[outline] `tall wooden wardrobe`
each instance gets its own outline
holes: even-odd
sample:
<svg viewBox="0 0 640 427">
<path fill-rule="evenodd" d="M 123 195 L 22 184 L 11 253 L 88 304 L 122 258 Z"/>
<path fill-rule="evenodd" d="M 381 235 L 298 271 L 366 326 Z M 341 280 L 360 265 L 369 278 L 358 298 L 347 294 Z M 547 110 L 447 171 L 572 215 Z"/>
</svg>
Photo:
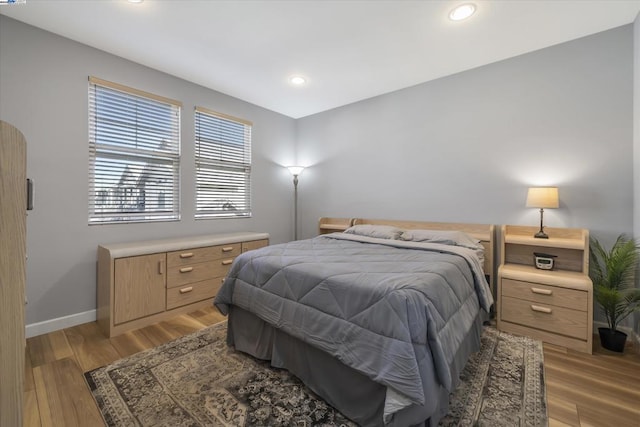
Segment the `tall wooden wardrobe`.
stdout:
<svg viewBox="0 0 640 427">
<path fill-rule="evenodd" d="M 24 306 L 25 302 L 26 261 L 26 217 L 27 195 L 26 172 L 26 142 L 21 132 L 6 122 L 0 121 L 0 426 L 22 426 L 22 414 L 25 344 Z"/>
</svg>

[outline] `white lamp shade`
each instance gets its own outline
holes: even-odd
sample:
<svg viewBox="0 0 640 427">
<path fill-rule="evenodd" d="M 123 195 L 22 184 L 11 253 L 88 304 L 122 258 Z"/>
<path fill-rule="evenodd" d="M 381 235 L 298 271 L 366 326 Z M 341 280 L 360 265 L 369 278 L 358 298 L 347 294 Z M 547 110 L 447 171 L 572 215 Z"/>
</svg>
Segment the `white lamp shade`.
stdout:
<svg viewBox="0 0 640 427">
<path fill-rule="evenodd" d="M 300 175 L 300 174 L 304 169 L 304 167 L 300 166 L 289 166 L 287 167 L 291 174 L 295 176 L 296 175 Z"/>
<path fill-rule="evenodd" d="M 558 187 L 533 187 L 528 189 L 528 191 L 526 203 L 526 207 L 541 208 L 558 208 L 559 206 Z"/>
</svg>

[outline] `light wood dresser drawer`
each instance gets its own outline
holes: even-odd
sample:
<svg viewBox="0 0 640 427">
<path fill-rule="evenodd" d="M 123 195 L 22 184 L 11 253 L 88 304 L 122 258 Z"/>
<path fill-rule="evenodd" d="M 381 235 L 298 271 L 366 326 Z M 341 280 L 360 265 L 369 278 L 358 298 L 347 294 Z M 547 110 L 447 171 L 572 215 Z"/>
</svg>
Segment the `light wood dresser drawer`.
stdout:
<svg viewBox="0 0 640 427">
<path fill-rule="evenodd" d="M 583 311 L 588 311 L 588 293 L 580 290 L 546 285 L 535 283 L 515 280 L 504 278 L 502 281 L 502 297 L 506 296 L 526 300 L 537 303 L 562 307 Z"/>
<path fill-rule="evenodd" d="M 242 243 L 242 251 L 243 253 L 248 251 L 257 249 L 268 246 L 268 241 L 267 239 L 263 239 L 261 240 L 257 240 L 253 241 L 245 242 Z"/>
<path fill-rule="evenodd" d="M 167 280 L 167 288 L 177 287 L 185 284 L 214 278 L 223 277 L 227 274 L 233 261 L 233 258 L 230 258 L 188 265 L 180 267 L 172 267 L 168 269 Z"/>
<path fill-rule="evenodd" d="M 502 320 L 559 334 L 581 339 L 587 339 L 587 316 L 586 312 L 514 298 L 502 296 Z"/>
<path fill-rule="evenodd" d="M 216 259 L 218 252 L 214 247 L 205 247 L 203 248 L 195 248 L 186 250 L 170 252 L 167 253 L 167 266 L 172 267 L 209 261 Z"/>
<path fill-rule="evenodd" d="M 233 258 L 237 256 L 241 253 L 241 249 L 242 245 L 241 243 L 236 243 L 234 244 L 222 245 L 213 247 L 215 259 L 228 258 Z"/>
<path fill-rule="evenodd" d="M 213 298 L 216 295 L 222 284 L 222 278 L 215 278 L 207 280 L 167 289 L 166 297 L 167 309 L 171 309 L 198 301 L 209 298 Z"/>
<path fill-rule="evenodd" d="M 167 253 L 167 263 L 168 267 L 180 266 L 225 258 L 233 258 L 240 254 L 242 246 L 241 243 L 233 243 L 235 244 L 222 245 L 178 251 L 170 252 Z"/>
</svg>

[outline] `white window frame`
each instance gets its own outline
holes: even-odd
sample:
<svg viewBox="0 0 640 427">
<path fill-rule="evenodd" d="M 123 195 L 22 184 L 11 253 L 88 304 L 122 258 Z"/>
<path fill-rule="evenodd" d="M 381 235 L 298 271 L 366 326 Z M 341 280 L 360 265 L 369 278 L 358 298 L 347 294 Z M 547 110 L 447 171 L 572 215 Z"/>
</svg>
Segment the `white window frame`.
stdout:
<svg viewBox="0 0 640 427">
<path fill-rule="evenodd" d="M 252 216 L 251 203 L 251 142 L 252 122 L 200 107 L 196 107 L 194 120 L 195 124 L 195 148 L 196 186 L 195 219 L 238 218 L 248 218 Z"/>
<path fill-rule="evenodd" d="M 180 128 L 181 102 L 94 77 L 89 78 L 89 225 L 137 222 L 170 221 L 180 221 Z"/>
</svg>

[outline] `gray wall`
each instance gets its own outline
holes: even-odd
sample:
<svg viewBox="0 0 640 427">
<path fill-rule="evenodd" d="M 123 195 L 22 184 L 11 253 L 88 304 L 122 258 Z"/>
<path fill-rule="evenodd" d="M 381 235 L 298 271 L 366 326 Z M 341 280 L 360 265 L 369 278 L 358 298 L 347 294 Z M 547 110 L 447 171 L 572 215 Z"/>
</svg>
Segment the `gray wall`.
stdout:
<svg viewBox="0 0 640 427">
<path fill-rule="evenodd" d="M 545 210 L 545 225 L 587 228 L 597 237 L 610 241 L 619 233 L 633 231 L 633 26 L 628 25 L 601 33 L 297 120 L 298 156 L 302 164 L 309 166 L 300 177 L 301 221 L 305 238 L 315 234 L 317 218 L 323 216 L 362 216 L 399 219 L 537 225 L 539 218 L 538 210 L 525 208 L 527 186 L 555 185 L 559 187 L 561 209 Z"/>
<path fill-rule="evenodd" d="M 525 207 L 527 187 L 549 185 L 559 186 L 560 208 L 545 210 L 545 224 L 549 226 L 587 228 L 607 246 L 621 233 L 632 233 L 634 228 L 633 107 L 633 25 L 622 27 L 447 77 L 298 120 L 297 125 L 298 156 L 301 164 L 309 166 L 300 178 L 303 238 L 316 233 L 316 218 L 323 216 L 361 217 L 504 224 L 539 225 L 539 211 Z M 602 320 L 597 307 L 594 318 Z"/>
<path fill-rule="evenodd" d="M 28 176 L 35 181 L 35 209 L 28 214 L 27 310 L 25 321 L 29 324 L 92 310 L 96 307 L 96 249 L 98 244 L 234 231 L 258 231 L 270 233 L 274 244 L 290 240 L 293 234 L 292 187 L 289 172 L 280 165 L 294 163 L 295 121 L 287 117 L 38 29 L 0 15 L 0 118 L 21 130 L 28 141 Z M 88 76 L 95 76 L 183 102 L 182 119 L 181 222 L 87 226 L 88 208 Z M 197 105 L 253 121 L 253 218 L 238 220 L 194 220 L 193 108 Z"/>
<path fill-rule="evenodd" d="M 95 261 L 97 244 L 241 230 L 269 231 L 275 244 L 289 240 L 293 234 L 291 177 L 281 165 L 297 163 L 309 166 L 300 177 L 299 200 L 302 238 L 314 236 L 319 216 L 361 216 L 404 219 L 537 225 L 538 211 L 524 207 L 528 185 L 559 185 L 562 208 L 545 212 L 548 226 L 585 227 L 606 243 L 622 232 L 633 232 L 640 209 L 634 209 L 633 29 L 630 25 L 304 118 L 297 121 L 10 19 L 0 15 L 0 118 L 20 128 L 28 140 L 28 174 L 36 182 L 36 208 L 28 216 L 27 324 L 95 309 Z M 91 75 L 182 101 L 182 218 L 181 222 L 87 226 L 88 169 L 87 77 Z M 253 121 L 253 219 L 194 221 L 193 106 L 203 106 Z"/>
</svg>

